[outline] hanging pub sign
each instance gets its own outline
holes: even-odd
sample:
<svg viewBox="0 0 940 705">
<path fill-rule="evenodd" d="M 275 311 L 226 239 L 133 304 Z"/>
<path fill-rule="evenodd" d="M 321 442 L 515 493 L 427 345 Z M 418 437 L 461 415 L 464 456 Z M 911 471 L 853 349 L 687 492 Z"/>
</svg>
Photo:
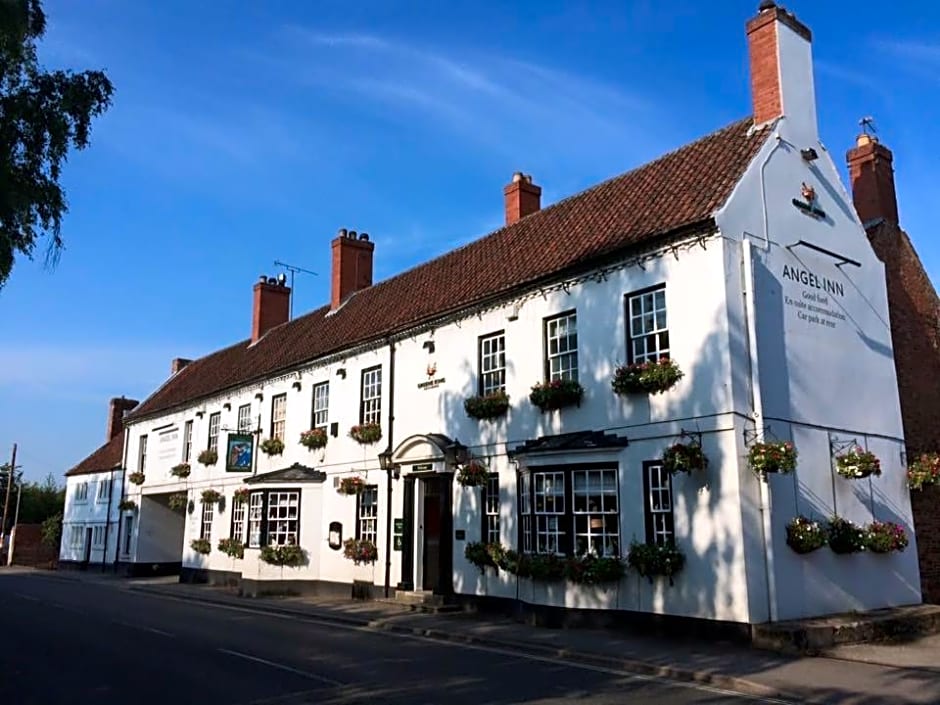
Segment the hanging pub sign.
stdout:
<svg viewBox="0 0 940 705">
<path fill-rule="evenodd" d="M 251 472 L 253 468 L 253 461 L 254 439 L 251 434 L 237 433 L 230 433 L 227 440 L 226 469 L 227 472 Z"/>
</svg>

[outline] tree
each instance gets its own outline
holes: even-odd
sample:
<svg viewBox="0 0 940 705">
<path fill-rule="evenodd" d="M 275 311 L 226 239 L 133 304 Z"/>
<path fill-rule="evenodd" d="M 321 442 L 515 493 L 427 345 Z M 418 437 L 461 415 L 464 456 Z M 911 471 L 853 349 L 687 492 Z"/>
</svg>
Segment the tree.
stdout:
<svg viewBox="0 0 940 705">
<path fill-rule="evenodd" d="M 45 261 L 55 264 L 63 245 L 60 229 L 63 216 L 67 211 L 65 192 L 59 184 L 61 169 L 70 148 L 81 150 L 88 146 L 91 121 L 110 107 L 113 85 L 102 71 L 44 71 L 37 61 L 36 43 L 45 34 L 46 20 L 40 0 L 0 0 L 0 289 L 7 281 L 18 253 L 31 258 L 38 240 L 44 235 L 51 237 Z"/>
<path fill-rule="evenodd" d="M 25 524 L 34 524 L 41 523 L 64 510 L 65 489 L 57 484 L 55 477 L 50 474 L 41 483 L 27 482 L 22 484 L 19 517 L 19 522 Z"/>
</svg>

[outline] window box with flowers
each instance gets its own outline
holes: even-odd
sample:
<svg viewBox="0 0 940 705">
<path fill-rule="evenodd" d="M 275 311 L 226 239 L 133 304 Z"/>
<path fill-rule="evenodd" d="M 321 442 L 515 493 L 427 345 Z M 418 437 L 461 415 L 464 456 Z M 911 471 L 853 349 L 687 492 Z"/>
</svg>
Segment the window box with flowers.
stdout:
<svg viewBox="0 0 940 705">
<path fill-rule="evenodd" d="M 940 454 L 936 453 L 925 453 L 917 457 L 908 467 L 908 485 L 910 489 L 921 490 L 928 486 L 940 483 Z"/>
<path fill-rule="evenodd" d="M 365 424 L 356 425 L 351 428 L 349 432 L 349 437 L 362 445 L 369 445 L 374 444 L 380 441 L 382 437 L 382 430 L 380 425 L 375 423 L 363 423 Z"/>
<path fill-rule="evenodd" d="M 852 522 L 837 516 L 830 518 L 827 532 L 829 548 L 835 553 L 842 555 L 865 551 L 867 535 L 865 530 Z"/>
<path fill-rule="evenodd" d="M 145 481 L 145 474 L 139 471 L 135 471 L 128 475 L 128 480 L 133 484 L 138 485 L 142 485 Z"/>
<path fill-rule="evenodd" d="M 496 391 L 489 394 L 481 396 L 473 396 L 464 400 L 464 408 L 468 417 L 480 420 L 490 420 L 500 418 L 506 414 L 510 406 L 509 397 L 504 391 Z"/>
<path fill-rule="evenodd" d="M 328 435 L 325 428 L 314 428 L 301 433 L 300 438 L 300 443 L 308 449 L 312 450 L 324 448 L 327 444 L 328 440 Z"/>
<path fill-rule="evenodd" d="M 903 552 L 908 545 L 909 541 L 904 527 L 897 523 L 874 521 L 866 527 L 866 534 L 865 543 L 868 550 L 874 553 L 884 554 L 891 552 Z"/>
<path fill-rule="evenodd" d="M 603 557 L 588 554 L 583 556 L 568 559 L 565 565 L 565 577 L 572 583 L 586 585 L 593 585 L 616 582 L 622 578 L 625 572 L 625 566 L 622 558 L 609 556 Z"/>
<path fill-rule="evenodd" d="M 475 459 L 471 459 L 470 461 L 460 467 L 457 473 L 456 480 L 459 484 L 465 487 L 481 487 L 486 485 L 490 472 L 488 468 Z"/>
<path fill-rule="evenodd" d="M 235 559 L 244 559 L 244 545 L 242 541 L 236 538 L 226 538 L 220 540 L 217 547 L 220 552 Z"/>
<path fill-rule="evenodd" d="M 272 545 L 265 546 L 261 549 L 260 558 L 263 562 L 273 565 L 283 567 L 298 567 L 304 565 L 307 559 L 305 551 L 298 545 L 292 544 L 278 546 Z"/>
<path fill-rule="evenodd" d="M 771 441 L 769 442 L 755 442 L 749 449 L 747 459 L 749 468 L 762 479 L 766 479 L 767 474 L 774 473 L 780 473 L 785 474 L 793 472 L 796 468 L 797 460 L 797 452 L 792 442 L 781 442 Z"/>
<path fill-rule="evenodd" d="M 207 449 L 200 452 L 197 458 L 197 461 L 205 466 L 211 466 L 216 464 L 218 460 L 218 455 L 217 450 Z"/>
<path fill-rule="evenodd" d="M 371 541 L 353 538 L 349 538 L 344 543 L 344 557 L 352 561 L 357 565 L 365 563 L 374 563 L 378 557 L 378 553 L 376 545 Z"/>
<path fill-rule="evenodd" d="M 690 474 L 694 471 L 703 471 L 707 469 L 708 461 L 699 443 L 695 442 L 677 443 L 669 447 L 663 452 L 662 459 L 663 469 L 672 474 L 683 472 Z"/>
<path fill-rule="evenodd" d="M 135 501 L 130 499 L 122 499 L 119 504 L 118 507 L 120 511 L 136 511 L 137 505 Z"/>
<path fill-rule="evenodd" d="M 485 572 L 486 567 L 498 568 L 497 563 L 494 558 L 494 554 L 491 548 L 492 544 L 488 544 L 480 542 L 468 542 L 464 551 L 464 555 L 468 562 L 477 567 L 481 572 Z"/>
<path fill-rule="evenodd" d="M 836 456 L 836 471 L 839 475 L 848 479 L 863 479 L 872 475 L 877 476 L 881 475 L 880 461 L 874 453 L 862 449 L 858 447 L 854 447 L 843 453 Z"/>
<path fill-rule="evenodd" d="M 193 551 L 200 554 L 207 555 L 211 552 L 211 543 L 208 539 L 198 538 L 191 541 L 190 545 Z"/>
<path fill-rule="evenodd" d="M 168 500 L 168 505 L 170 509 L 175 511 L 186 508 L 187 504 L 187 493 L 183 492 L 170 494 Z"/>
<path fill-rule="evenodd" d="M 515 574 L 520 577 L 529 578 L 536 581 L 548 581 L 564 579 L 566 565 L 564 559 L 554 554 L 539 554 L 520 554 L 515 563 Z"/>
<path fill-rule="evenodd" d="M 248 501 L 251 491 L 249 488 L 243 488 L 236 488 L 233 493 L 233 504 L 242 504 Z"/>
<path fill-rule="evenodd" d="M 613 391 L 620 396 L 624 396 L 632 394 L 659 394 L 670 390 L 681 380 L 684 374 L 674 360 L 663 357 L 656 361 L 651 361 L 618 366 L 615 370 L 612 382 Z"/>
<path fill-rule="evenodd" d="M 559 409 L 574 405 L 580 405 L 584 392 L 583 388 L 577 381 L 568 379 L 556 379 L 551 381 L 534 385 L 531 389 L 529 397 L 531 403 L 536 406 L 543 412 Z"/>
<path fill-rule="evenodd" d="M 337 487 L 337 493 L 345 495 L 357 495 L 361 493 L 366 484 L 364 479 L 358 476 L 341 478 L 338 486 Z"/>
<path fill-rule="evenodd" d="M 262 452 L 269 456 L 280 455 L 283 453 L 285 447 L 284 442 L 279 438 L 275 437 L 266 439 L 259 445 Z"/>
<path fill-rule="evenodd" d="M 189 463 L 180 463 L 180 464 L 173 466 L 170 471 L 171 475 L 181 479 L 184 479 L 189 477 L 191 473 L 191 467 Z"/>
<path fill-rule="evenodd" d="M 685 555 L 673 544 L 647 544 L 634 541 L 630 547 L 627 558 L 628 565 L 652 583 L 655 576 L 668 577 L 670 586 L 674 584 L 674 576 L 680 572 L 685 562 Z"/>
<path fill-rule="evenodd" d="M 222 496 L 219 492 L 213 489 L 207 489 L 202 492 L 201 496 L 201 500 L 202 504 L 213 504 L 217 503 L 221 500 Z"/>
<path fill-rule="evenodd" d="M 812 520 L 804 516 L 800 515 L 790 520 L 786 526 L 786 543 L 797 554 L 808 554 L 820 548 L 826 544 L 827 540 L 826 530 L 820 522 Z"/>
</svg>

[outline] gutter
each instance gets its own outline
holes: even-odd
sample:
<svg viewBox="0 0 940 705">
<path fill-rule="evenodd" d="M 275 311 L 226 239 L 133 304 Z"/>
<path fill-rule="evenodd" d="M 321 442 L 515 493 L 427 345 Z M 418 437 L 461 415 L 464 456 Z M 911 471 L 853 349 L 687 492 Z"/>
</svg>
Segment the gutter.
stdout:
<svg viewBox="0 0 940 705">
<path fill-rule="evenodd" d="M 394 427 L 395 371 L 395 343 L 389 338 L 389 384 L 388 441 L 386 452 L 389 458 L 387 471 L 387 495 L 385 553 L 386 557 L 384 591 L 384 597 L 389 599 L 390 593 L 391 554 L 392 507 L 393 489 L 392 491 L 393 470 L 390 460 L 393 449 Z"/>
<path fill-rule="evenodd" d="M 109 538 L 111 519 L 111 510 L 113 499 L 114 489 L 113 485 L 114 475 L 113 467 L 109 472 L 109 486 L 108 501 L 106 515 L 106 521 L 104 533 L 104 547 L 102 552 L 101 569 L 104 573 L 107 561 L 107 549 Z M 123 491 L 123 475 L 122 477 L 122 493 Z"/>
<path fill-rule="evenodd" d="M 124 444 L 122 456 L 121 471 L 121 503 L 126 498 L 124 477 L 126 473 L 128 440 L 129 441 L 130 429 L 125 426 L 124 431 Z M 123 521 L 123 512 L 120 512 L 117 524 L 116 544 L 113 565 L 116 573 L 119 559 L 121 536 L 121 529 Z M 107 550 L 107 542 L 104 549 Z"/>
</svg>

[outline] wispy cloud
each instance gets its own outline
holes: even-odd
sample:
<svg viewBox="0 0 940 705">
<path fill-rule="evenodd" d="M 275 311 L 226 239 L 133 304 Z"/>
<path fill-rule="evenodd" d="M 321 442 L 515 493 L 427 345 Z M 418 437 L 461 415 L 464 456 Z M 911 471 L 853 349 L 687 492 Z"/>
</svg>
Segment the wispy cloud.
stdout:
<svg viewBox="0 0 940 705">
<path fill-rule="evenodd" d="M 920 40 L 878 39 L 874 41 L 875 48 L 895 59 L 898 67 L 922 78 L 926 78 L 935 82 L 940 82 L 940 43 L 930 42 Z"/>
</svg>

